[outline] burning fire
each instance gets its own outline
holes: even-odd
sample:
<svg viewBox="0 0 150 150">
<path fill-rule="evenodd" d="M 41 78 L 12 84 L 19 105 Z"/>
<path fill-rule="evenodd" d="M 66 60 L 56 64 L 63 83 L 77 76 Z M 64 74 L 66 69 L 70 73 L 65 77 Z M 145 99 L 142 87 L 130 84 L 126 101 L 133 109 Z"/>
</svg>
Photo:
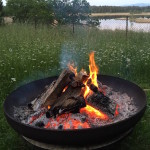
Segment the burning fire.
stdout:
<svg viewBox="0 0 150 150">
<path fill-rule="evenodd" d="M 59 125 L 60 123 L 63 127 L 63 129 L 79 129 L 80 127 L 83 128 L 90 128 L 90 126 L 88 122 L 80 122 L 82 121 L 71 117 L 71 115 L 69 114 L 63 114 L 59 116 L 58 115 L 56 119 L 58 121 L 56 122 L 54 118 L 50 118 L 49 122 L 46 124 L 44 128 L 57 128 Z M 107 120 L 109 119 L 107 115 L 100 111 L 89 105 L 87 105 L 87 106 L 81 109 L 80 108 L 80 112 L 81 114 L 85 114 L 87 115 L 91 118 L 97 118 L 103 120 Z"/>
<path fill-rule="evenodd" d="M 103 92 L 105 96 L 106 91 L 102 91 L 106 89 L 104 87 L 101 89 L 100 89 L 98 84 L 97 77 L 98 72 L 98 68 L 95 62 L 94 56 L 94 52 L 91 52 L 89 56 L 89 76 L 83 68 L 78 74 L 77 69 L 73 63 L 69 63 L 68 66 L 69 69 L 74 73 L 73 76 L 73 80 L 74 82 L 76 78 L 77 80 L 78 78 L 77 87 L 79 83 L 80 90 L 79 93 L 79 98 L 81 95 L 83 99 L 84 96 L 83 102 L 86 101 L 86 107 L 84 107 L 85 106 L 85 102 L 84 104 L 83 108 L 79 107 L 78 108 L 78 109 L 81 108 L 76 116 L 72 113 L 67 113 L 61 114 L 62 113 L 55 114 L 58 116 L 52 117 L 48 120 L 48 121 L 46 125 L 44 123 L 44 128 L 61 129 L 75 129 L 86 128 L 90 128 L 91 124 L 91 120 L 92 118 L 92 122 L 99 120 L 107 120 L 109 119 L 108 115 L 99 110 L 92 106 L 87 102 L 89 97 L 87 97 L 94 93 L 98 95 L 98 90 L 101 92 Z M 29 123 L 30 124 L 31 124 L 37 119 L 43 116 L 45 114 L 43 113 L 39 114 L 41 115 L 34 116 L 30 118 Z M 115 116 L 117 116 L 119 113 L 119 105 L 117 105 L 116 108 L 115 112 Z M 69 86 L 67 85 L 63 90 L 62 92 L 65 94 L 64 92 L 68 89 L 69 91 Z M 47 109 L 50 110 L 51 110 L 51 106 L 48 106 Z M 91 89 L 93 85 L 96 90 Z M 80 118 L 80 115 L 83 117 L 84 118 Z M 80 85 L 81 83 L 82 85 L 82 86 Z M 91 97 L 90 97 L 91 99 L 93 98 Z M 89 121 L 88 118 L 90 118 Z M 74 76 L 75 73 L 75 78 Z M 80 79 L 81 77 L 81 80 L 78 79 Z M 81 89 L 82 87 L 82 91 Z M 81 90 L 81 94 L 80 92 Z"/>
<path fill-rule="evenodd" d="M 89 115 L 89 117 L 90 115 L 92 119 L 94 116 L 94 118 L 98 118 L 104 120 L 108 120 L 108 116 L 102 112 L 89 105 L 86 105 L 86 107 L 80 109 L 80 113 L 85 113 Z"/>
<path fill-rule="evenodd" d="M 98 87 L 97 78 L 98 71 L 98 67 L 96 65 L 94 57 L 94 52 L 91 52 L 89 59 L 90 64 L 89 65 L 90 74 L 90 78 L 92 82 L 92 84 L 93 84 L 97 87 Z"/>
<path fill-rule="evenodd" d="M 93 93 L 92 92 L 89 87 L 88 84 L 88 80 L 91 79 L 91 84 L 95 85 L 97 88 L 98 86 L 97 80 L 98 68 L 95 62 L 94 56 L 94 52 L 91 52 L 89 56 L 89 70 L 90 72 L 89 77 L 84 83 L 85 86 L 83 90 L 84 92 L 83 97 L 84 95 L 85 100 L 87 96 L 91 94 L 89 93 Z M 84 113 L 91 116 L 92 117 L 94 117 L 99 118 L 103 120 L 107 120 L 108 118 L 108 116 L 102 112 L 89 105 L 85 105 L 87 106 L 85 107 L 81 109 L 80 108 L 80 113 Z M 77 75 L 77 68 L 74 68 L 74 64 L 70 64 L 70 62 L 68 66 L 71 71 Z M 116 113 L 117 115 L 117 112 Z"/>
<path fill-rule="evenodd" d="M 89 65 L 90 75 L 89 79 L 83 84 L 85 84 L 84 94 L 84 98 L 86 98 L 90 93 L 91 92 L 90 89 L 87 84 L 88 80 L 90 79 L 91 79 L 91 83 L 95 85 L 97 87 L 98 87 L 97 78 L 98 71 L 98 67 L 96 65 L 94 57 L 94 52 L 91 52 L 89 56 L 89 62 L 90 64 Z"/>
</svg>

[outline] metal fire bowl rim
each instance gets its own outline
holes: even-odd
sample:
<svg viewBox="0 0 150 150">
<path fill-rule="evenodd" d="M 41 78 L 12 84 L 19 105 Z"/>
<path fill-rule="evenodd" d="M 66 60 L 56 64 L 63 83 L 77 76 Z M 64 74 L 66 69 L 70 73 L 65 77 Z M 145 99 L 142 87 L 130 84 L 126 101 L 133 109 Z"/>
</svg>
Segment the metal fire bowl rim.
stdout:
<svg viewBox="0 0 150 150">
<path fill-rule="evenodd" d="M 37 129 L 43 131 L 43 130 L 53 132 L 67 132 L 65 133 L 70 132 L 86 131 L 92 130 L 90 131 L 94 130 L 102 128 L 100 129 L 102 129 L 117 125 L 118 123 L 122 123 L 127 121 L 136 116 L 143 110 L 145 111 L 146 109 L 147 101 L 145 101 L 144 106 L 139 108 L 135 114 L 127 118 L 126 118 L 123 120 L 113 123 L 112 123 L 102 126 L 91 128 L 75 129 L 66 129 L 68 130 L 55 129 L 39 128 L 39 127 L 28 125 L 20 122 L 10 115 L 9 114 L 6 109 L 7 108 L 6 103 L 6 102 L 13 93 L 21 89 L 23 86 L 31 84 L 37 81 L 39 81 L 39 80 L 35 80 L 19 87 L 12 92 L 6 99 L 3 106 L 5 115 L 12 120 L 16 120 L 14 121 L 16 122 L 22 126 L 22 125 L 28 127 L 35 129 Z M 98 77 L 105 76 L 105 77 L 109 77 L 121 80 L 129 83 L 130 84 L 134 85 L 135 86 L 141 90 L 142 93 L 143 91 L 144 98 L 142 98 L 146 100 L 146 95 L 142 88 L 140 87 L 134 83 L 127 80 L 123 79 L 119 77 L 116 77 L 108 75 L 98 75 Z M 43 80 L 51 78 L 58 78 L 58 76 L 51 76 L 51 77 L 40 79 L 41 80 Z"/>
</svg>

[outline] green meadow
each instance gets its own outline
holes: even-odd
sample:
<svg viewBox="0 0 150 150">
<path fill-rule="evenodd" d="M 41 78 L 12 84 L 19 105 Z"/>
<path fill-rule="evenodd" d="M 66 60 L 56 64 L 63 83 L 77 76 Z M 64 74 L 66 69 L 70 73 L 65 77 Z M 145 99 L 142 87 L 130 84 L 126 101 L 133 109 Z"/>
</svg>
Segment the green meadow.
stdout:
<svg viewBox="0 0 150 150">
<path fill-rule="evenodd" d="M 51 76 L 58 75 L 62 69 L 66 67 L 69 61 L 74 61 L 79 70 L 84 67 L 88 72 L 89 54 L 91 51 L 95 51 L 95 59 L 99 69 L 99 73 L 120 77 L 126 79 L 135 83 L 144 89 L 150 89 L 150 33 L 138 32 L 129 31 L 127 39 L 125 31 L 115 30 L 117 31 L 102 30 L 92 27 L 88 27 L 76 26 L 74 35 L 72 32 L 72 26 L 62 26 L 54 27 L 40 26 L 35 30 L 32 25 L 20 24 L 4 25 L 0 27 L 0 149 L 3 150 L 20 150 L 33 149 L 33 147 L 25 143 L 19 135 L 7 124 L 3 111 L 3 102 L 9 93 L 18 87 L 31 81 Z M 148 103 L 146 112 L 142 120 L 137 125 L 131 135 L 117 145 L 118 150 L 132 150 L 136 149 L 141 150 L 149 150 L 150 146 L 150 129 L 149 131 L 150 123 L 150 90 L 147 94 Z"/>
</svg>

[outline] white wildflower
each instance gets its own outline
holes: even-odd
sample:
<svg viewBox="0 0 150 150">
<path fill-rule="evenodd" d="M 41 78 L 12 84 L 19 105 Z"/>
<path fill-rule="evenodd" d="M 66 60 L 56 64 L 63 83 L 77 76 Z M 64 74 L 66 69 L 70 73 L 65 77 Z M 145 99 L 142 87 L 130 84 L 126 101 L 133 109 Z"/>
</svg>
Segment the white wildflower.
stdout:
<svg viewBox="0 0 150 150">
<path fill-rule="evenodd" d="M 11 78 L 11 81 L 16 82 L 16 78 Z"/>
<path fill-rule="evenodd" d="M 9 48 L 9 52 L 12 52 L 12 50 L 13 49 Z"/>
<path fill-rule="evenodd" d="M 129 63 L 131 60 L 128 58 L 125 60 Z"/>
</svg>

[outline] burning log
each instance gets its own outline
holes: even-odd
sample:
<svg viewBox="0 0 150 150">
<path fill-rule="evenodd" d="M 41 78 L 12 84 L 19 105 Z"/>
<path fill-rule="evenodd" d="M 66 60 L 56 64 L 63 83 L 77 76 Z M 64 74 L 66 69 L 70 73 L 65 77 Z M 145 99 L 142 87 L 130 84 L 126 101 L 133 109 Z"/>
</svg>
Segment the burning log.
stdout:
<svg viewBox="0 0 150 150">
<path fill-rule="evenodd" d="M 52 111 L 54 115 L 58 114 L 58 111 L 56 110 L 60 110 L 60 109 L 66 112 L 69 111 L 74 110 L 79 104 L 79 107 L 80 109 L 83 103 L 83 99 L 81 95 L 80 97 L 81 89 L 83 87 L 84 87 L 83 81 L 87 80 L 88 76 L 89 77 L 86 72 L 82 71 L 75 75 L 71 70 L 65 69 L 61 74 L 58 79 L 49 86 L 47 88 L 44 93 L 43 93 L 29 104 L 28 103 L 28 107 L 34 109 L 32 110 L 36 111 L 40 108 L 45 107 L 52 106 L 51 109 L 51 113 Z"/>
<path fill-rule="evenodd" d="M 71 76 L 71 78 L 70 78 L 72 81 L 70 85 L 75 88 L 78 87 L 82 87 L 86 86 L 83 84 L 89 77 L 85 71 L 83 70 L 82 70 L 76 75 L 78 76 Z"/>
<path fill-rule="evenodd" d="M 49 118 L 53 116 L 59 115 L 65 113 L 69 113 L 73 112 L 71 113 L 79 112 L 79 109 L 86 106 L 85 100 L 84 99 L 82 95 L 81 94 L 81 89 L 82 87 L 73 88 L 70 84 L 67 89 L 58 99 L 51 107 L 51 108 L 47 111 L 46 116 Z"/>
<path fill-rule="evenodd" d="M 71 70 L 65 69 L 61 74 L 58 79 L 49 86 L 48 87 L 44 93 L 43 93 L 37 98 L 31 102 L 32 103 L 27 106 L 32 107 L 33 110 L 37 110 L 42 107 L 47 107 L 45 106 L 51 105 L 56 101 L 57 101 L 58 98 L 61 94 L 63 90 L 71 81 L 70 76 L 73 74 Z"/>
<path fill-rule="evenodd" d="M 94 93 L 87 98 L 88 103 L 94 105 L 96 107 L 97 107 L 103 111 L 107 113 L 109 113 L 114 116 L 115 114 L 116 109 L 117 105 L 114 100 L 112 100 L 108 97 L 106 96 L 101 92 L 99 90 L 94 84 L 92 84 L 89 86 L 90 88 L 93 92 Z"/>
<path fill-rule="evenodd" d="M 76 75 L 71 73 L 69 77 L 71 81 L 70 83 L 67 87 L 67 90 L 65 86 L 65 89 L 61 95 L 54 103 L 46 114 L 47 117 L 49 118 L 53 116 L 59 115 L 64 113 L 68 113 L 73 112 L 71 113 L 78 112 L 79 112 L 79 109 L 86 106 L 85 100 L 83 96 L 81 95 L 82 87 L 84 87 L 83 81 L 87 80 L 88 76 L 89 77 L 86 72 L 81 71 Z"/>
</svg>

